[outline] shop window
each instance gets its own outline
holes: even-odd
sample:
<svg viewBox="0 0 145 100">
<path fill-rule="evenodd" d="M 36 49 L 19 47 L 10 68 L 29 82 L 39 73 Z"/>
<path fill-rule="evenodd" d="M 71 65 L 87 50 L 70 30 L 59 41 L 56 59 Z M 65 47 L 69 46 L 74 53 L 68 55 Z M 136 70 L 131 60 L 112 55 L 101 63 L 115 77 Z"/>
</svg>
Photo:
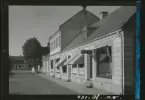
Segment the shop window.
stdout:
<svg viewBox="0 0 145 100">
<path fill-rule="evenodd" d="M 78 64 L 78 68 L 79 72 L 78 70 L 79 74 L 84 75 L 85 71 L 84 66 L 84 64 Z"/>
<path fill-rule="evenodd" d="M 62 68 L 62 71 L 63 73 L 67 73 L 67 66 L 65 64 Z"/>
<path fill-rule="evenodd" d="M 73 64 L 72 67 L 72 72 L 73 74 L 77 74 L 77 64 Z"/>
<path fill-rule="evenodd" d="M 97 69 L 96 67 L 97 71 L 97 76 L 100 77 L 108 78 L 112 78 L 112 74 L 111 71 L 112 73 L 111 64 L 111 46 L 107 46 L 97 49 L 96 53 L 97 63 Z"/>
</svg>

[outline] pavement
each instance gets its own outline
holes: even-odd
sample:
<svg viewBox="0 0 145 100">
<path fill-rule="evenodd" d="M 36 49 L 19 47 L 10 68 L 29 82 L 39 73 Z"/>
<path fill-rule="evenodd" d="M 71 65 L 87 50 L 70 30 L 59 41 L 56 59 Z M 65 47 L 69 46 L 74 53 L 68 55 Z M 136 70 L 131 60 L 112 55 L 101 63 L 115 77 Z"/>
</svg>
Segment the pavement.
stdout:
<svg viewBox="0 0 145 100">
<path fill-rule="evenodd" d="M 105 91 L 106 90 L 103 90 L 95 88 L 88 88 L 85 86 L 84 85 L 72 82 L 67 82 L 66 80 L 55 78 L 45 74 L 36 74 L 39 76 L 43 78 L 49 80 L 47 81 L 51 81 L 66 88 L 70 89 L 79 93 L 79 94 L 90 95 L 100 94 L 101 95 L 113 95 L 113 93 Z"/>
<path fill-rule="evenodd" d="M 65 95 L 76 95 L 80 94 L 93 95 L 98 94 L 103 95 L 107 95 L 114 94 L 103 90 L 95 88 L 87 88 L 84 85 L 72 82 L 68 82 L 65 80 L 52 77 L 46 74 L 42 74 L 40 73 L 38 74 L 30 72 L 32 71 L 26 70 L 15 70 L 11 72 L 13 73 L 12 75 L 9 79 L 9 93 L 12 94 L 47 94 L 54 95 L 52 94 Z"/>
<path fill-rule="evenodd" d="M 16 70 L 12 71 L 12 76 L 10 76 L 9 81 L 9 94 L 35 94 L 33 95 L 41 94 L 50 95 L 48 94 L 52 95 L 56 94 L 61 95 L 61 94 L 63 95 L 78 94 L 77 92 L 67 88 L 55 83 L 55 82 L 45 79 L 36 74 L 31 72 L 32 71 L 24 70 Z"/>
</svg>

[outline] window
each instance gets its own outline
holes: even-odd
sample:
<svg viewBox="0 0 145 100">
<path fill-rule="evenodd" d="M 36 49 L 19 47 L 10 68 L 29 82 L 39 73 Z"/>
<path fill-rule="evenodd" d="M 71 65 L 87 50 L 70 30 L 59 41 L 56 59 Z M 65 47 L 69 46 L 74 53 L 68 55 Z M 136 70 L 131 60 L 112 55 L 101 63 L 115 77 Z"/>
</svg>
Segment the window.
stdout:
<svg viewBox="0 0 145 100">
<path fill-rule="evenodd" d="M 97 63 L 97 69 L 96 67 L 97 71 L 97 76 L 107 78 L 112 78 L 111 71 L 112 73 L 111 69 L 112 71 L 111 67 L 110 63 L 111 65 L 111 47 L 110 46 L 106 46 L 98 49 L 97 49 L 96 53 Z"/>
<path fill-rule="evenodd" d="M 59 48 L 61 44 L 60 36 L 59 37 Z"/>
<path fill-rule="evenodd" d="M 52 47 L 51 45 L 53 51 L 53 41 L 52 43 Z"/>
<path fill-rule="evenodd" d="M 72 67 L 72 72 L 73 74 L 77 74 L 77 64 L 73 64 Z"/>
<path fill-rule="evenodd" d="M 57 47 L 57 42 L 58 38 L 56 38 L 56 49 Z"/>
<path fill-rule="evenodd" d="M 59 36 L 57 39 L 57 46 L 59 46 Z"/>
<path fill-rule="evenodd" d="M 58 58 L 57 57 L 56 62 L 59 62 L 60 58 Z"/>
<path fill-rule="evenodd" d="M 51 50 L 51 42 L 50 44 L 50 52 Z"/>
<path fill-rule="evenodd" d="M 53 60 L 51 60 L 51 69 L 53 69 Z"/>
<path fill-rule="evenodd" d="M 56 47 L 56 41 L 54 39 L 54 50 Z"/>
<path fill-rule="evenodd" d="M 79 74 L 84 75 L 85 71 L 84 66 L 84 64 L 78 64 L 78 70 Z"/>
<path fill-rule="evenodd" d="M 68 55 L 68 59 L 72 58 L 71 57 L 71 55 Z"/>
<path fill-rule="evenodd" d="M 67 66 L 65 64 L 62 68 L 62 71 L 63 73 L 67 73 Z"/>
</svg>

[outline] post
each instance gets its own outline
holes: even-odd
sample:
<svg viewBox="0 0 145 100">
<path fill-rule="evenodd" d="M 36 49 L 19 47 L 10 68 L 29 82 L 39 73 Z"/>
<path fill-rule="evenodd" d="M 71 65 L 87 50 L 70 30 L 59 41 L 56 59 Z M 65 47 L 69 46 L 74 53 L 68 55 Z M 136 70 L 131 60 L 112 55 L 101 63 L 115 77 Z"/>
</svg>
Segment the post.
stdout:
<svg viewBox="0 0 145 100">
<path fill-rule="evenodd" d="M 72 80 L 71 79 L 71 65 L 67 65 L 67 71 L 68 81 Z"/>
<path fill-rule="evenodd" d="M 90 54 L 86 54 L 86 52 L 84 55 L 85 59 L 85 63 L 84 61 L 85 67 L 85 79 L 88 80 L 90 79 Z"/>
</svg>

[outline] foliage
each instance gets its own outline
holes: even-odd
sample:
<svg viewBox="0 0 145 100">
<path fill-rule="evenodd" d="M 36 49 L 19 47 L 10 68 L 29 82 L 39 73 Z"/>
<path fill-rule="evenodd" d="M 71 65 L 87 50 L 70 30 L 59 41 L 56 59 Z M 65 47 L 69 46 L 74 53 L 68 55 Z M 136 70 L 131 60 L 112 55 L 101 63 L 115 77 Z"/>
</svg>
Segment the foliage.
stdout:
<svg viewBox="0 0 145 100">
<path fill-rule="evenodd" d="M 34 66 L 35 67 L 41 63 L 41 60 L 42 56 L 41 58 L 42 54 L 41 49 L 41 45 L 39 41 L 38 42 L 37 38 L 33 37 L 34 38 L 31 38 L 27 40 L 26 41 L 23 46 L 22 49 L 23 49 L 23 53 L 25 60 L 29 67 L 33 67 Z"/>
<path fill-rule="evenodd" d="M 42 47 L 40 43 L 37 39 L 38 38 L 32 37 L 34 38 L 31 38 L 27 40 L 26 41 L 23 46 L 22 49 L 23 49 L 23 53 L 25 60 L 29 67 L 30 68 L 34 67 L 37 71 L 37 66 L 40 65 L 41 66 L 42 65 L 42 61 L 40 60 L 42 60 L 42 56 L 48 54 L 50 50 L 49 51 L 50 47 L 49 49 L 49 44 L 48 42 L 47 47 Z"/>
</svg>

